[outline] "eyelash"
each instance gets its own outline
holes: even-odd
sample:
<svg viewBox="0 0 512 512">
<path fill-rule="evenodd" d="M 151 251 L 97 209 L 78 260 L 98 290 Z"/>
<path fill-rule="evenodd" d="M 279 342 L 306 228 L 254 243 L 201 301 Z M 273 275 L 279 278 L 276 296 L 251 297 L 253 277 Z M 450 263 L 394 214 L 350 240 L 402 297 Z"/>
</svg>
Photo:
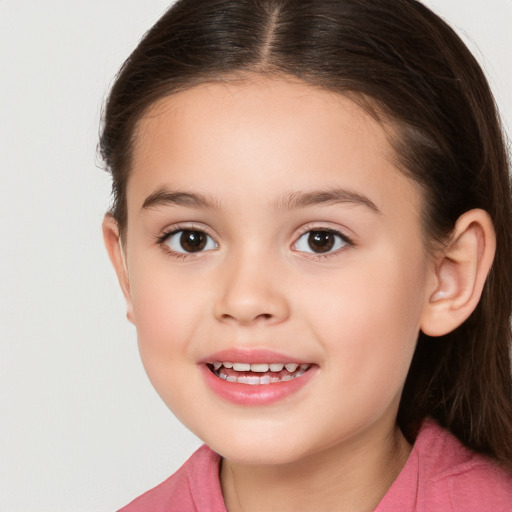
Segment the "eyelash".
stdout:
<svg viewBox="0 0 512 512">
<path fill-rule="evenodd" d="M 355 244 L 353 240 L 344 233 L 339 230 L 329 226 L 310 225 L 306 225 L 296 239 L 292 246 L 296 246 L 300 239 L 309 233 L 323 232 L 331 234 L 339 238 L 343 242 L 344 246 L 333 251 L 330 251 L 323 254 L 319 253 L 300 251 L 306 258 L 315 261 L 323 260 L 332 256 L 336 256 L 348 247 L 353 247 Z"/>
<path fill-rule="evenodd" d="M 292 250 L 303 254 L 306 258 L 314 261 L 318 261 L 338 254 L 347 247 L 351 247 L 355 245 L 352 239 L 342 232 L 331 227 L 314 225 L 305 226 L 292 245 Z M 333 251 L 326 252 L 325 254 L 312 252 L 300 251 L 293 249 L 303 237 L 309 233 L 314 233 L 317 232 L 323 232 L 331 234 L 337 237 L 343 242 L 344 246 Z M 180 252 L 172 250 L 167 243 L 172 236 L 184 231 L 188 231 L 204 233 L 207 236 L 214 242 L 217 249 L 219 245 L 212 234 L 202 226 L 188 225 L 177 225 L 157 236 L 156 240 L 157 244 L 163 248 L 170 256 L 181 260 L 185 260 L 191 257 L 195 257 L 205 252 L 209 252 L 210 249 L 206 251 L 203 250 L 195 252 Z"/>
<path fill-rule="evenodd" d="M 209 251 L 201 251 L 186 253 L 188 252 L 180 252 L 172 250 L 167 243 L 172 236 L 184 231 L 188 231 L 204 233 L 207 236 L 215 243 L 216 247 L 220 246 L 212 234 L 203 226 L 189 225 L 176 225 L 156 237 L 156 243 L 160 246 L 172 257 L 182 260 L 185 260 L 191 257 L 195 257 Z"/>
</svg>

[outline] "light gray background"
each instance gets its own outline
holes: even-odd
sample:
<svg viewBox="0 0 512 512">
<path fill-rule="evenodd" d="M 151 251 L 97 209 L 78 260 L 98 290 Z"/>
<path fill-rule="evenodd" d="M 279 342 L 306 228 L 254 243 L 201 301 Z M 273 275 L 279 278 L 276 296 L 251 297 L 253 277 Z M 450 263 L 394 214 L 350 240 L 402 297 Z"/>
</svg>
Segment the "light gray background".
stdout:
<svg viewBox="0 0 512 512">
<path fill-rule="evenodd" d="M 200 442 L 183 428 L 160 401 L 148 382 L 139 360 L 134 329 L 125 319 L 124 303 L 102 244 L 100 222 L 109 202 L 109 177 L 94 165 L 101 103 L 116 71 L 146 29 L 152 25 L 168 5 L 164 0 L 91 0 L 87 2 L 0 0 L 0 512 L 111 512 L 173 473 Z M 512 0 L 430 0 L 426 2 L 458 28 L 488 73 L 507 128 L 512 126 Z"/>
</svg>

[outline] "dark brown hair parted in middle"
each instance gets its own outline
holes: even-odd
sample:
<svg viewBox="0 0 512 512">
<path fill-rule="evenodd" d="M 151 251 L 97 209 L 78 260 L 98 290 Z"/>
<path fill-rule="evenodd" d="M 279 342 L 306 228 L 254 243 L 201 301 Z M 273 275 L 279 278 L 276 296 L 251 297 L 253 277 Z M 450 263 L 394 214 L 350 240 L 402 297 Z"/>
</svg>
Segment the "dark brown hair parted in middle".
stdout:
<svg viewBox="0 0 512 512">
<path fill-rule="evenodd" d="M 303 2 L 292 0 L 179 0 L 148 32 L 121 69 L 107 101 L 100 149 L 113 179 L 113 213 L 123 235 L 127 220 L 126 187 L 130 175 L 131 151 L 138 121 L 158 99 L 203 82 L 242 79 L 253 73 L 297 78 L 312 85 L 347 95 L 394 128 L 398 168 L 421 186 L 424 197 L 424 230 L 430 245 L 446 240 L 460 215 L 473 208 L 483 208 L 490 214 L 497 234 L 497 255 L 479 304 L 469 319 L 451 334 L 434 340 L 421 333 L 403 394 L 397 421 L 410 441 L 422 420 L 429 415 L 451 431 L 466 445 L 512 468 L 512 387 L 510 369 L 510 321 L 512 302 L 512 206 L 507 157 L 496 109 L 488 84 L 477 62 L 453 30 L 422 4 L 414 0 L 314 0 Z"/>
</svg>

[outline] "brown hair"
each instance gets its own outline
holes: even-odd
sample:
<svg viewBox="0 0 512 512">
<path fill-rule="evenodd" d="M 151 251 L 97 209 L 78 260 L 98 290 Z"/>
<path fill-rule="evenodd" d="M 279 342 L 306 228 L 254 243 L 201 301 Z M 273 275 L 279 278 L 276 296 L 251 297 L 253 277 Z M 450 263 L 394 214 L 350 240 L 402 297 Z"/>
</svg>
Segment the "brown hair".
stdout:
<svg viewBox="0 0 512 512">
<path fill-rule="evenodd" d="M 473 208 L 483 208 L 491 215 L 497 235 L 497 253 L 478 308 L 458 329 L 440 339 L 430 339 L 421 332 L 401 400 L 398 421 L 407 438 L 412 441 L 422 420 L 429 415 L 456 435 L 464 444 L 512 468 L 512 391 L 510 356 L 512 292 L 512 209 L 507 157 L 494 101 L 484 75 L 468 49 L 449 26 L 419 2 L 409 0 L 180 0 L 153 26 L 121 68 L 106 104 L 100 150 L 113 179 L 113 213 L 123 233 L 126 223 L 126 185 L 129 178 L 132 145 L 138 120 L 156 100 L 194 85 L 254 73 L 296 77 L 307 83 L 357 98 L 361 104 L 394 125 L 399 136 L 394 139 L 400 169 L 421 185 L 425 197 L 424 224 L 429 241 L 445 240 L 461 213 Z"/>
</svg>

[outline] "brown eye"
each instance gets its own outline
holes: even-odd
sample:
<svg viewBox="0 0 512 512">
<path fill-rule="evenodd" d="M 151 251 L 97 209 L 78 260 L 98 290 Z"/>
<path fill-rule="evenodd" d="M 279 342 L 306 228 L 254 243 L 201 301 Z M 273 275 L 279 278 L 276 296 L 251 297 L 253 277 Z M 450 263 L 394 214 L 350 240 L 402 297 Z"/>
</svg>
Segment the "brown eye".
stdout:
<svg viewBox="0 0 512 512">
<path fill-rule="evenodd" d="M 165 242 L 165 243 L 173 252 L 180 253 L 195 253 L 203 251 L 210 250 L 217 248 L 218 246 L 209 235 L 202 231 L 196 230 L 179 230 L 169 235 Z"/>
<path fill-rule="evenodd" d="M 309 233 L 308 240 L 308 244 L 311 249 L 315 252 L 322 253 L 327 252 L 331 250 L 335 243 L 335 236 L 333 233 L 325 231 L 313 231 Z"/>
<path fill-rule="evenodd" d="M 199 231 L 194 231 L 184 230 L 180 237 L 180 243 L 182 248 L 187 252 L 197 252 L 203 250 L 206 245 L 207 238 L 205 234 Z"/>
<path fill-rule="evenodd" d="M 294 249 L 301 252 L 314 253 L 318 254 L 334 252 L 342 248 L 350 243 L 348 239 L 338 232 L 331 230 L 311 230 L 301 236 L 294 245 Z"/>
</svg>

